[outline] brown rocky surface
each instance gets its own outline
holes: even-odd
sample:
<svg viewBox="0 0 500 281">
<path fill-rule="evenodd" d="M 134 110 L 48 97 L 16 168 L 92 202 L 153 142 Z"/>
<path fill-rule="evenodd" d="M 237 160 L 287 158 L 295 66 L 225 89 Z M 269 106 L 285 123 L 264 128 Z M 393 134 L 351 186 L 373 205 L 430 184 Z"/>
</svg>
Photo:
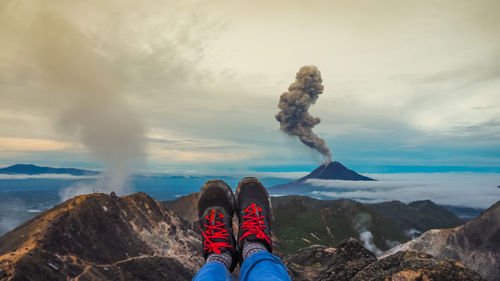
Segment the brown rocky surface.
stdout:
<svg viewBox="0 0 500 281">
<path fill-rule="evenodd" d="M 198 254 L 200 243 L 199 236 L 189 228 L 188 223 L 144 193 L 137 193 L 128 196 L 120 197 L 103 194 L 93 194 L 78 196 L 42 213 L 38 216 L 0 237 L 0 280 L 178 280 L 189 280 L 204 261 Z M 139 276 L 148 276 L 140 279 Z"/>
<path fill-rule="evenodd" d="M 289 255 L 284 258 L 285 263 L 294 280 L 348 280 L 354 276 L 359 271 L 371 263 L 377 260 L 374 254 L 363 247 L 363 245 L 354 239 L 348 239 L 341 242 L 335 249 L 320 245 L 309 246 Z"/>
<path fill-rule="evenodd" d="M 184 219 L 189 222 L 191 229 L 197 230 L 198 228 L 196 224 L 198 220 L 198 212 L 196 207 L 197 205 L 197 198 L 198 192 L 196 192 L 177 198 L 179 199 L 164 202 L 164 205 L 169 209 L 177 213 Z"/>
<path fill-rule="evenodd" d="M 414 251 L 401 251 L 393 255 L 380 259 L 364 268 L 355 275 L 352 281 L 376 281 L 380 280 L 409 281 L 420 280 L 425 281 L 429 280 L 450 281 L 475 281 L 483 280 L 479 274 L 465 267 L 460 263 L 453 261 L 437 258 L 425 253 Z"/>
<path fill-rule="evenodd" d="M 428 253 L 437 257 L 456 261 L 480 273 L 486 279 L 492 281 L 500 281 L 500 201 L 495 204 L 486 210 L 477 218 L 461 226 L 448 229 L 435 229 L 427 231 L 419 237 L 402 245 L 396 247 L 388 251 L 385 255 L 390 255 L 397 251 L 406 250 L 414 250 Z"/>
<path fill-rule="evenodd" d="M 382 281 L 388 280 L 399 281 L 449 280 L 464 281 L 483 280 L 477 273 L 456 262 L 432 257 L 431 255 L 415 251 L 399 252 L 383 259 L 377 260 L 373 253 L 365 249 L 359 241 L 351 238 L 343 241 L 335 248 L 316 245 L 302 249 L 285 257 L 284 261 L 291 275 L 293 280 L 312 280 L 325 281 L 330 280 L 335 281 L 348 280 L 359 281 L 363 280 Z"/>
</svg>

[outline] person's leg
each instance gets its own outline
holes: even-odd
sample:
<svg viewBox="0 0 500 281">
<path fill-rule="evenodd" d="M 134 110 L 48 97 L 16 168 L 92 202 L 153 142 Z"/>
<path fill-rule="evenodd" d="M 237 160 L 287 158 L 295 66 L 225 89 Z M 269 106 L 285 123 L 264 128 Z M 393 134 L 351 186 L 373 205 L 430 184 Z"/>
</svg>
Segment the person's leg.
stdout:
<svg viewBox="0 0 500 281">
<path fill-rule="evenodd" d="M 276 281 L 281 280 L 287 281 L 291 280 L 284 265 L 279 258 L 272 254 L 271 225 L 271 219 L 272 209 L 269 196 L 264 186 L 255 178 L 244 178 L 239 184 L 236 193 L 236 205 L 239 222 L 238 247 L 240 258 L 243 261 L 240 270 L 239 281 L 270 280 Z"/>
<path fill-rule="evenodd" d="M 234 213 L 235 200 L 232 190 L 225 182 L 218 180 L 211 180 L 204 184 L 198 195 L 198 205 L 199 225 L 202 233 L 203 253 L 206 263 L 199 271 L 193 279 L 197 281 L 226 281 L 233 280 L 231 273 L 234 269 L 238 262 L 238 257 L 235 240 L 232 227 L 232 220 Z"/>
<path fill-rule="evenodd" d="M 244 260 L 240 269 L 239 280 L 242 281 L 258 281 L 256 280 L 264 281 L 291 280 L 287 272 L 286 268 L 279 258 L 272 254 L 266 250 L 267 251 L 258 252 L 249 256 L 248 258 Z"/>
<path fill-rule="evenodd" d="M 222 263 L 216 262 L 207 262 L 198 272 L 193 279 L 193 281 L 235 281 L 232 275 Z"/>
</svg>

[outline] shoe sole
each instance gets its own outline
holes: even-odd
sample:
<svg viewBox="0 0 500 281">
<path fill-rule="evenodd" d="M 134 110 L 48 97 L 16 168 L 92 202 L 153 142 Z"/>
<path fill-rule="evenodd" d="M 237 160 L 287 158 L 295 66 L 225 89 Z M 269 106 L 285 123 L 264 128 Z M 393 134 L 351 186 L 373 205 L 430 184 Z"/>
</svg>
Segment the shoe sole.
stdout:
<svg viewBox="0 0 500 281">
<path fill-rule="evenodd" d="M 271 222 L 274 222 L 274 219 L 273 210 L 269 194 L 267 190 L 264 186 L 257 178 L 253 177 L 244 177 L 239 183 L 237 187 L 235 195 L 236 199 L 235 199 L 237 203 L 240 192 L 242 186 L 246 184 L 251 182 L 255 182 L 265 194 L 267 198 L 267 200 L 269 204 L 270 210 L 270 214 Z M 236 206 L 236 209 L 238 217 L 239 218 L 240 209 L 239 206 Z"/>
<path fill-rule="evenodd" d="M 199 200 L 203 197 L 205 193 L 213 189 L 217 189 L 221 190 L 228 200 L 229 200 L 234 212 L 236 209 L 236 205 L 235 196 L 232 190 L 228 184 L 221 180 L 210 180 L 205 183 L 202 187 L 199 193 L 198 192 L 196 207 L 198 208 L 199 204 Z M 199 209 L 198 211 L 198 215 L 199 213 Z"/>
</svg>

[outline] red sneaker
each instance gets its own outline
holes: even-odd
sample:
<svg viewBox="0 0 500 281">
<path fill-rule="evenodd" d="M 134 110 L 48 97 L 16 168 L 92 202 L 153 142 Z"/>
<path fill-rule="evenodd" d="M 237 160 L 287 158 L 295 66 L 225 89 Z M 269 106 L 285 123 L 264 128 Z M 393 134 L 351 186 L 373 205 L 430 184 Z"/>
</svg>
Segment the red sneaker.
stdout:
<svg viewBox="0 0 500 281">
<path fill-rule="evenodd" d="M 235 245 L 236 246 L 232 225 L 232 220 L 234 213 L 234 205 L 235 201 L 233 192 L 229 186 L 224 182 L 220 180 L 209 180 L 203 186 L 198 195 L 198 210 L 200 231 L 202 232 L 203 254 L 205 261 L 211 253 L 219 254 L 227 252 L 232 256 L 232 264 L 230 268 L 231 273 L 233 271 L 238 262 L 238 256 Z"/>
<path fill-rule="evenodd" d="M 236 191 L 236 199 L 237 213 L 239 220 L 238 249 L 241 257 L 243 244 L 244 240 L 251 242 L 259 242 L 265 245 L 268 251 L 272 253 L 271 226 L 271 219 L 272 210 L 269 196 L 267 190 L 257 178 L 246 177 L 239 184 Z"/>
</svg>

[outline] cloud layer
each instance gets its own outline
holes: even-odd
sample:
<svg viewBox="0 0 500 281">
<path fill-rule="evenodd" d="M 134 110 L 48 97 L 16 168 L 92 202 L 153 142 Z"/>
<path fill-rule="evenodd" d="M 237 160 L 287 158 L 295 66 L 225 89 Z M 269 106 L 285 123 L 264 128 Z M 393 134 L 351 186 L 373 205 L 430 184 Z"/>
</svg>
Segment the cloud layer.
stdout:
<svg viewBox="0 0 500 281">
<path fill-rule="evenodd" d="M 367 203 L 397 200 L 408 203 L 413 201 L 429 199 L 439 204 L 485 208 L 489 207 L 500 199 L 500 188 L 496 187 L 500 184 L 500 178 L 499 174 L 466 173 L 444 173 L 422 174 L 367 174 L 368 176 L 378 180 L 371 182 L 330 180 L 310 179 L 306 181 L 314 186 L 321 187 L 321 190 L 313 192 L 313 194 L 332 198 L 350 198 Z"/>
</svg>

